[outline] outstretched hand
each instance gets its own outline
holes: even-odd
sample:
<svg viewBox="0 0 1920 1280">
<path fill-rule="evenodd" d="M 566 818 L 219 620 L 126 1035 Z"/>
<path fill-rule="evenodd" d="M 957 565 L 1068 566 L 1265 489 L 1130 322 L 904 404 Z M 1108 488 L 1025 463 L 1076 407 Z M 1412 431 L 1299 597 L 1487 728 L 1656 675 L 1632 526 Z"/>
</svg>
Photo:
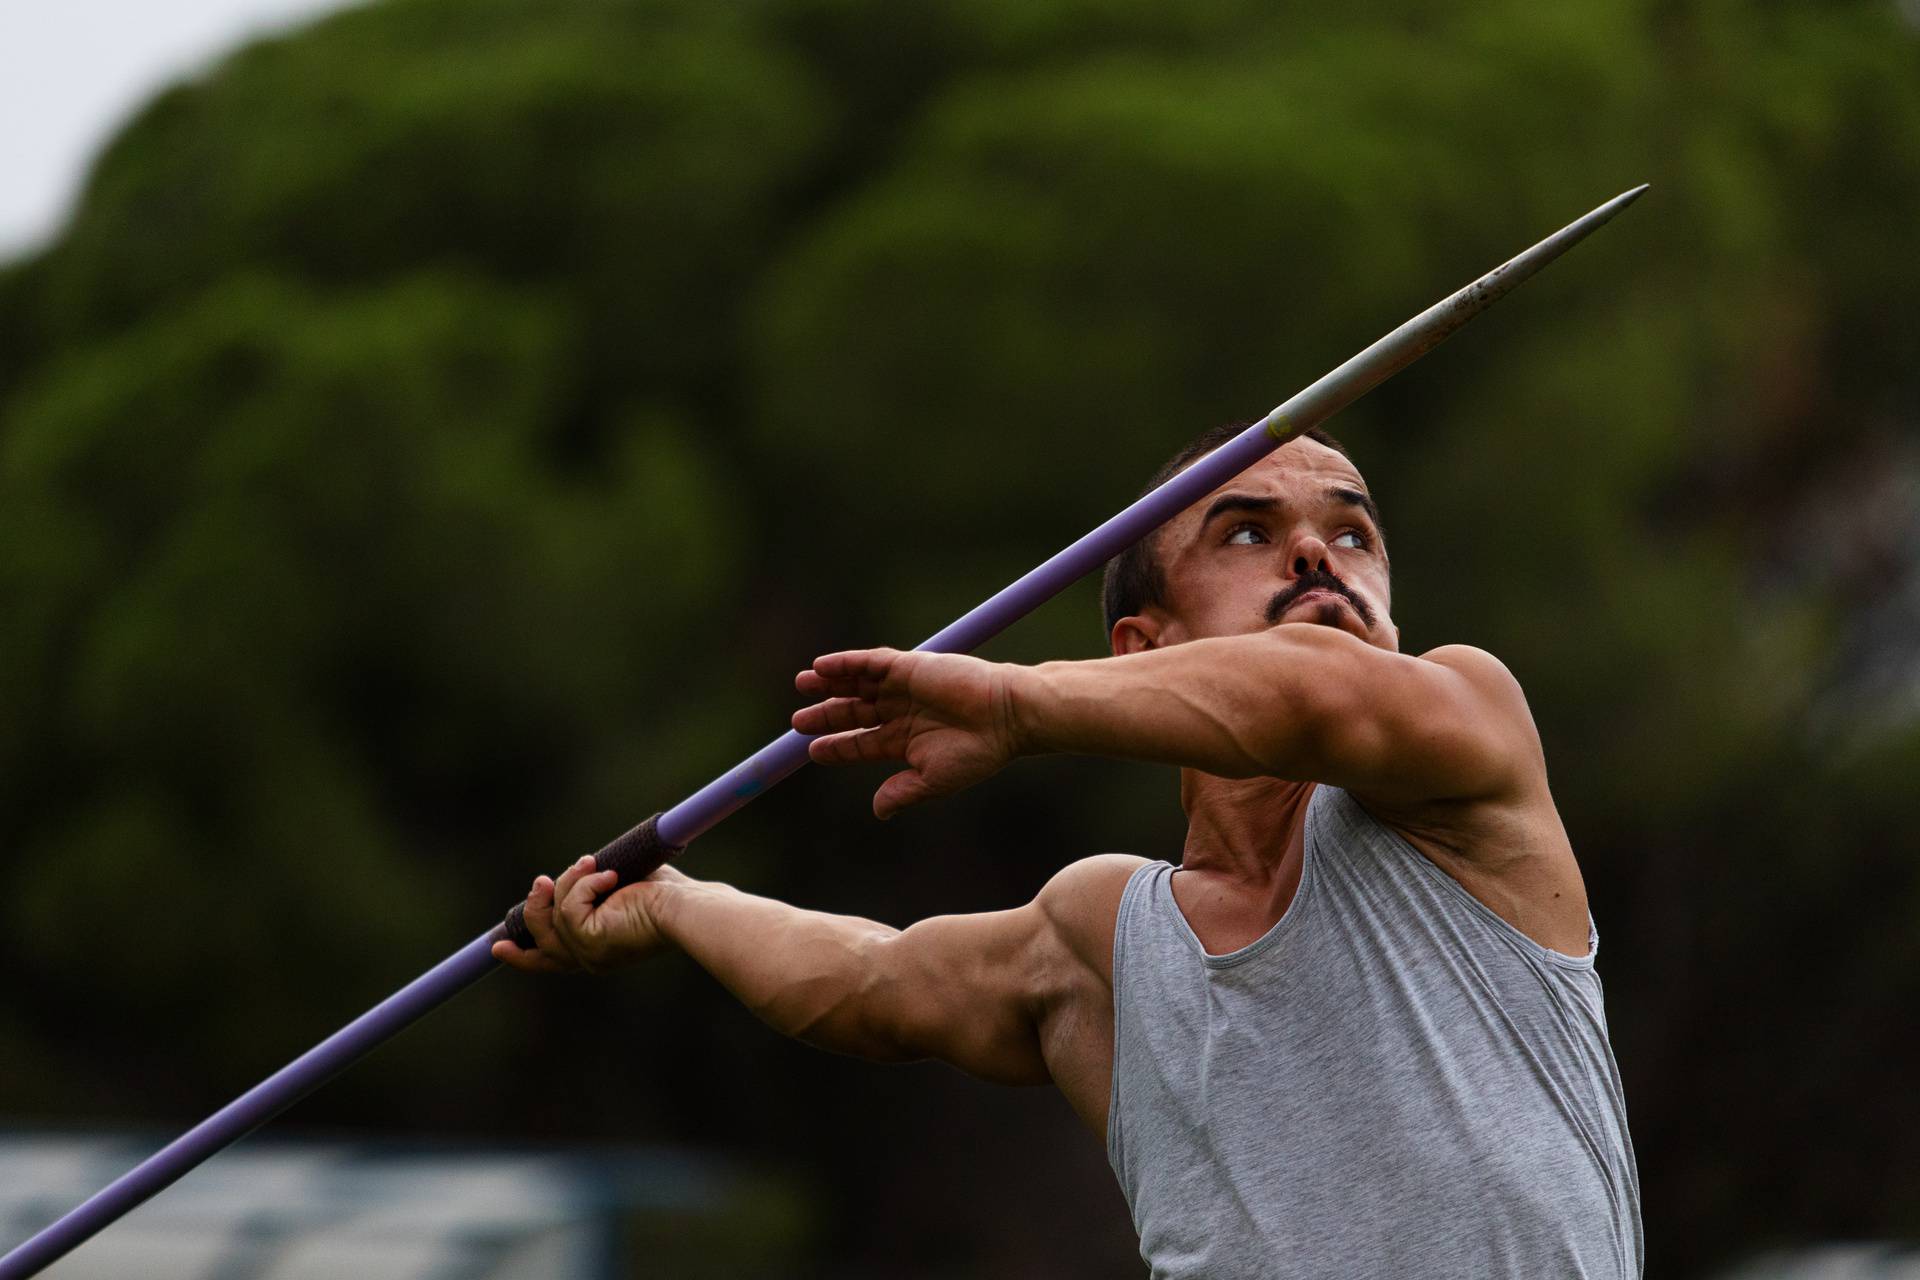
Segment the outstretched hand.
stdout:
<svg viewBox="0 0 1920 1280">
<path fill-rule="evenodd" d="M 1011 668 L 962 655 L 899 651 L 885 648 L 827 654 L 794 681 L 800 694 L 823 699 L 794 713 L 792 728 L 817 737 L 808 748 L 811 760 L 825 765 L 871 761 L 901 761 L 909 767 L 887 778 L 874 794 L 873 812 L 884 821 L 912 804 L 967 788 L 997 772 L 1022 750 L 1011 688 Z"/>
</svg>

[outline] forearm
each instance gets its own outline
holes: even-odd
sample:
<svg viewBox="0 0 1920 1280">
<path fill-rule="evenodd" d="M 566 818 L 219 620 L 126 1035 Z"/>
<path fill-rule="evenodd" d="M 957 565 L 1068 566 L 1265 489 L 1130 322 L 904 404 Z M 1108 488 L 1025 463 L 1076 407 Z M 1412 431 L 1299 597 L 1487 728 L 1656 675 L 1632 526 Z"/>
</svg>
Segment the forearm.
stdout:
<svg viewBox="0 0 1920 1280">
<path fill-rule="evenodd" d="M 1327 719 L 1338 712 L 1330 704 L 1347 682 L 1340 677 L 1341 647 L 1351 639 L 1304 626 L 1233 637 L 1205 639 L 1114 658 L 1057 662 L 1019 669 L 1013 683 L 1014 712 L 1023 751 L 1084 753 L 1178 765 L 1226 777 L 1272 776 L 1316 778 Z"/>
<path fill-rule="evenodd" d="M 896 1060 L 911 1056 L 872 1011 L 877 975 L 875 948 L 899 934 L 897 930 L 870 920 L 805 910 L 712 882 L 678 881 L 655 913 L 662 935 L 702 966 L 758 1017 L 779 1032 L 828 1050 L 880 1060 Z"/>
</svg>

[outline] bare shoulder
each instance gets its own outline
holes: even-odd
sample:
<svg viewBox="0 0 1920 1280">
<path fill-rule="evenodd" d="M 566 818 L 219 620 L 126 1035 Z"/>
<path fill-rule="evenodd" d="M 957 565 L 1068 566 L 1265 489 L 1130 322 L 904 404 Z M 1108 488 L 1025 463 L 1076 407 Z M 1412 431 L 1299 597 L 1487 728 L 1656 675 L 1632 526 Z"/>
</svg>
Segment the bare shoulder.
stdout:
<svg viewBox="0 0 1920 1280">
<path fill-rule="evenodd" d="M 1422 801 L 1388 796 L 1363 798 L 1380 818 L 1499 916 L 1541 945 L 1574 957 L 1586 954 L 1588 918 L 1584 882 L 1548 786 L 1541 740 L 1521 685 L 1504 663 L 1488 652 L 1467 645 L 1449 645 L 1424 653 L 1420 658 L 1457 676 L 1451 716 L 1473 721 L 1476 731 L 1451 744 L 1457 752 L 1465 741 L 1479 740 L 1485 776 L 1503 779 L 1493 789 L 1448 799 Z"/>
<path fill-rule="evenodd" d="M 1466 693 L 1476 702 L 1483 713 L 1494 715 L 1510 723 L 1531 741 L 1537 743 L 1538 735 L 1525 694 L 1518 680 L 1501 660 L 1487 651 L 1470 645 L 1454 644 L 1439 647 L 1420 655 L 1420 660 L 1442 668 L 1458 677 Z"/>
<path fill-rule="evenodd" d="M 1105 977 L 1109 974 L 1118 907 L 1130 877 L 1149 860 L 1136 855 L 1102 854 L 1075 861 L 1054 875 L 1037 895 L 1034 905 L 1069 952 L 1081 962 Z"/>
<path fill-rule="evenodd" d="M 1438 647 L 1420 655 L 1421 660 L 1443 667 L 1457 674 L 1477 688 L 1491 694 L 1513 697 L 1524 704 L 1524 694 L 1516 678 L 1499 658 L 1483 649 L 1463 644 L 1453 644 Z"/>
</svg>

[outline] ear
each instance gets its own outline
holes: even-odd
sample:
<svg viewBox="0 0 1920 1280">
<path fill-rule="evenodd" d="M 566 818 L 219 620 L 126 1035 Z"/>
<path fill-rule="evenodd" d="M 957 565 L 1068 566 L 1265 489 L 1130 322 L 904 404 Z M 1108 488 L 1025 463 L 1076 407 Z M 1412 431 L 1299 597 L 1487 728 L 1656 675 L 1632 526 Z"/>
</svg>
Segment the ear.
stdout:
<svg viewBox="0 0 1920 1280">
<path fill-rule="evenodd" d="M 1110 645 L 1113 655 L 1120 656 L 1140 652 L 1158 647 L 1164 630 L 1163 623 L 1148 615 L 1136 615 L 1121 619 L 1115 624 L 1110 635 Z"/>
</svg>

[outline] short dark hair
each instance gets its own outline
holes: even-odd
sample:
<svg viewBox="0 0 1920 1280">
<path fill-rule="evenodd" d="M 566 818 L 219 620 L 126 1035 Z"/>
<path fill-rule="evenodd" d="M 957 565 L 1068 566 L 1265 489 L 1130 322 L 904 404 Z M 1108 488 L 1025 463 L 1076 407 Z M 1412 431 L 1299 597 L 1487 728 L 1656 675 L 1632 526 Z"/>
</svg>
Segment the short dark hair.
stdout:
<svg viewBox="0 0 1920 1280">
<path fill-rule="evenodd" d="M 1165 605 L 1167 593 L 1165 576 L 1156 551 L 1158 529 L 1133 544 L 1110 561 L 1104 572 L 1102 600 L 1108 636 L 1120 619 L 1136 615 L 1150 605 Z M 1245 421 L 1216 425 L 1197 436 L 1164 463 L 1141 491 L 1143 497 L 1194 462 L 1245 431 L 1253 423 Z M 1295 437 L 1310 439 L 1349 457 L 1346 448 L 1326 432 L 1315 426 Z"/>
</svg>

